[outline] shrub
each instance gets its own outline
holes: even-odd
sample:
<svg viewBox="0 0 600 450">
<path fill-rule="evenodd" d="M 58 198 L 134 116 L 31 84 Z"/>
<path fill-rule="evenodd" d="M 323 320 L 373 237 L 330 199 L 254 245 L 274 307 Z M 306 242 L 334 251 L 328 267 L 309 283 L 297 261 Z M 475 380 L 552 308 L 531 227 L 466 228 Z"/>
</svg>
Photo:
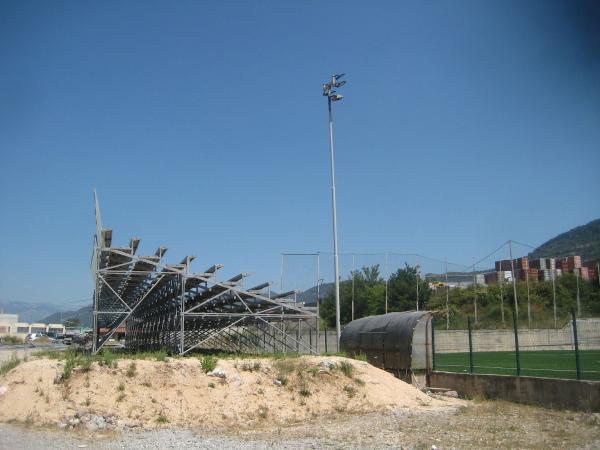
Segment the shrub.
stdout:
<svg viewBox="0 0 600 450">
<path fill-rule="evenodd" d="M 169 423 L 169 421 L 167 417 L 162 413 L 160 413 L 156 420 L 156 422 L 160 424 L 164 424 Z"/>
<path fill-rule="evenodd" d="M 354 370 L 354 366 L 349 362 L 347 361 L 343 361 L 339 363 L 339 368 L 346 377 L 352 378 Z"/>
<path fill-rule="evenodd" d="M 73 369 L 76 367 L 78 361 L 77 356 L 73 353 L 69 353 L 65 362 L 65 365 L 63 369 L 62 380 L 64 381 L 69 380 L 72 374 Z"/>
<path fill-rule="evenodd" d="M 306 387 L 302 387 L 299 391 L 299 395 L 303 397 L 307 397 L 311 395 L 311 392 Z"/>
<path fill-rule="evenodd" d="M 136 366 L 135 362 L 131 362 L 130 365 L 129 365 L 126 373 L 127 377 L 131 378 L 135 376 L 136 374 Z"/>
<path fill-rule="evenodd" d="M 9 344 L 21 344 L 25 341 L 23 339 L 17 336 L 8 335 L 4 335 L 6 336 L 0 337 L 0 343 Z"/>
<path fill-rule="evenodd" d="M 85 357 L 82 361 L 80 365 L 81 368 L 83 372 L 89 372 L 91 369 L 92 359 L 89 357 Z"/>
<path fill-rule="evenodd" d="M 354 397 L 356 395 L 357 391 L 355 387 L 350 385 L 348 385 L 343 388 L 344 390 L 350 398 Z"/>
<path fill-rule="evenodd" d="M 204 372 L 207 373 L 215 369 L 218 361 L 214 356 L 210 355 L 207 355 L 201 358 L 201 367 Z"/>
<path fill-rule="evenodd" d="M 11 356 L 11 358 L 5 361 L 0 364 L 0 376 L 2 376 L 6 374 L 11 370 L 19 365 L 22 361 L 17 357 L 16 353 Z"/>
<path fill-rule="evenodd" d="M 247 371 L 251 372 L 260 370 L 261 368 L 261 362 L 257 361 L 253 363 L 247 362 L 249 363 L 243 363 L 240 367 L 242 371 Z"/>
<path fill-rule="evenodd" d="M 260 418 L 262 419 L 266 419 L 268 415 L 268 408 L 265 406 L 259 406 L 257 413 Z"/>
<path fill-rule="evenodd" d="M 119 392 L 123 392 L 125 389 L 125 384 L 121 382 L 117 387 L 117 389 Z"/>
<path fill-rule="evenodd" d="M 354 354 L 353 359 L 366 362 L 368 361 L 368 358 L 366 354 L 361 352 Z"/>
</svg>

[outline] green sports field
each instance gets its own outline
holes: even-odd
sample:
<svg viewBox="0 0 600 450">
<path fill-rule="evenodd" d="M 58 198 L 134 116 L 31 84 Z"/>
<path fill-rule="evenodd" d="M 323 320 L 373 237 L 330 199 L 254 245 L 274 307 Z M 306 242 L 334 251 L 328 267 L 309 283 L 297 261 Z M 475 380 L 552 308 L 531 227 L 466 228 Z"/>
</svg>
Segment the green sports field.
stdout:
<svg viewBox="0 0 600 450">
<path fill-rule="evenodd" d="M 576 366 L 575 355 L 574 351 L 547 350 L 549 351 L 520 351 L 521 376 L 531 376 L 575 379 L 576 375 Z M 482 374 L 516 375 L 516 360 L 514 352 L 473 352 L 473 372 Z M 469 352 L 464 353 L 435 353 L 435 369 L 441 371 L 469 373 Z M 600 380 L 600 350 L 580 351 L 581 378 L 589 380 Z"/>
</svg>

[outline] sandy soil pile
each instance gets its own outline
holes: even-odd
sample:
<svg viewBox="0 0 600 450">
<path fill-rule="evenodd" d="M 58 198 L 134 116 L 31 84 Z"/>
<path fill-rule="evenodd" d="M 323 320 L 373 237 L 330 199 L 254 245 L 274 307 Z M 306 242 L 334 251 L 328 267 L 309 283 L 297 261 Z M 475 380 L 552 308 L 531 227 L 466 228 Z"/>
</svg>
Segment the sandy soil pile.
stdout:
<svg viewBox="0 0 600 450">
<path fill-rule="evenodd" d="M 285 359 L 226 359 L 218 361 L 216 372 L 225 377 L 211 376 L 203 371 L 199 360 L 195 358 L 168 359 L 164 362 L 149 360 L 119 360 L 116 368 L 93 363 L 89 369 L 76 368 L 68 380 L 59 380 L 66 362 L 46 359 L 34 360 L 21 364 L 0 379 L 0 421 L 7 422 L 13 421 L 37 424 L 52 424 L 69 428 L 85 426 L 89 429 L 112 427 L 153 427 L 169 425 L 190 427 L 253 426 L 260 424 L 288 424 L 321 416 L 391 409 L 428 410 L 453 409 L 461 401 L 453 399 L 443 400 L 432 398 L 391 375 L 364 362 L 337 357 L 305 357 Z"/>
</svg>

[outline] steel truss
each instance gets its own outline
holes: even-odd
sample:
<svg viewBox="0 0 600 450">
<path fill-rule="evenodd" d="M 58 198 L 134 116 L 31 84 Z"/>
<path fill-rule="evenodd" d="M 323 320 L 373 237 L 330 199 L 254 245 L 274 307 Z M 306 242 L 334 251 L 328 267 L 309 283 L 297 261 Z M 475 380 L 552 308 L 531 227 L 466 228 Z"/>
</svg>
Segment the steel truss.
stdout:
<svg viewBox="0 0 600 450">
<path fill-rule="evenodd" d="M 160 246 L 152 256 L 135 255 L 141 239 L 132 238 L 128 247 L 112 247 L 112 229 L 103 228 L 97 196 L 94 191 L 96 219 L 96 229 L 92 259 L 92 270 L 94 282 L 93 335 L 92 352 L 97 353 L 118 330 L 125 330 L 125 344 L 127 348 L 142 350 L 164 349 L 182 355 L 194 350 L 204 349 L 254 353 L 271 352 L 292 352 L 315 353 L 318 340 L 318 316 L 292 301 L 293 291 L 272 297 L 269 283 L 264 283 L 249 289 L 242 287 L 247 274 L 242 273 L 225 281 L 218 281 L 217 274 L 224 266 L 217 264 L 200 273 L 190 273 L 190 266 L 195 257 L 188 256 L 178 264 L 165 264 L 162 260 L 167 248 Z"/>
</svg>

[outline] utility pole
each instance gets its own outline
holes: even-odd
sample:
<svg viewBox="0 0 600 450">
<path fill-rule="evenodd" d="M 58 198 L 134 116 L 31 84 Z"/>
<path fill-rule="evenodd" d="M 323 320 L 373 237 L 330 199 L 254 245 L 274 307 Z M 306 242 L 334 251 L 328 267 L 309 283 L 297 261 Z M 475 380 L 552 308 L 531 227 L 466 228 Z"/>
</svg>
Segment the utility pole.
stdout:
<svg viewBox="0 0 600 450">
<path fill-rule="evenodd" d="M 342 87 L 347 81 L 339 81 L 344 74 L 337 75 L 332 75 L 330 82 L 323 84 L 323 96 L 327 97 L 328 101 L 329 131 L 331 178 L 332 208 L 333 241 L 334 253 L 335 298 L 336 308 L 336 327 L 338 347 L 339 349 L 339 342 L 341 335 L 340 310 L 340 291 L 339 268 L 338 248 L 337 227 L 336 194 L 334 158 L 333 129 L 332 102 L 341 100 L 344 97 L 338 93 L 333 89 Z"/>
<path fill-rule="evenodd" d="M 509 240 L 509 251 L 511 266 L 512 283 L 513 285 L 515 313 L 518 318 L 518 301 L 516 283 L 515 272 L 514 267 L 514 263 L 512 251 L 512 240 Z"/>
</svg>

